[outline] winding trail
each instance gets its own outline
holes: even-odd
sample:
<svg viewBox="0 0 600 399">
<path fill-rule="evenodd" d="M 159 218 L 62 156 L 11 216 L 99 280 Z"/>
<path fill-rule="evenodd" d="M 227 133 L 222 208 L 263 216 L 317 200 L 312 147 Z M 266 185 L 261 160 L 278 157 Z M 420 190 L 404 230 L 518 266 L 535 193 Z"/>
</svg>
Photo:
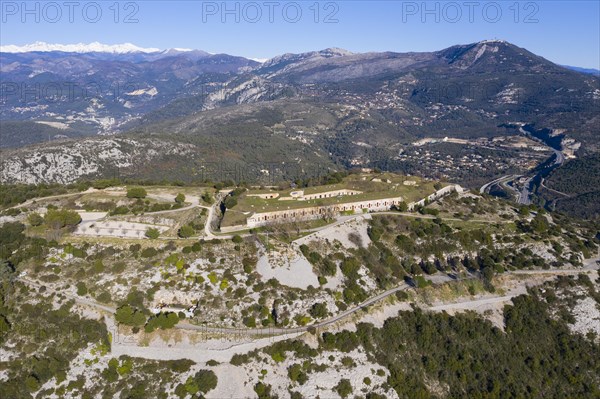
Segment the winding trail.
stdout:
<svg viewBox="0 0 600 399">
<path fill-rule="evenodd" d="M 44 197 L 37 197 L 27 200 L 20 204 L 15 205 L 5 209 L 9 209 L 25 207 L 39 201 L 55 199 L 59 198 L 63 198 L 91 193 L 102 191 L 102 190 L 95 189 L 91 187 L 85 191 L 70 193 L 56 195 Z"/>
<path fill-rule="evenodd" d="M 469 222 L 478 223 L 487 223 L 491 224 L 496 223 L 515 223 L 510 220 L 497 220 L 475 219 L 462 219 L 458 218 L 444 217 L 429 215 L 425 215 L 417 213 L 400 212 L 388 211 L 384 211 L 382 212 L 375 212 L 370 215 L 392 215 L 408 217 L 414 218 L 427 219 L 434 220 L 438 218 L 443 221 Z"/>
<path fill-rule="evenodd" d="M 342 312 L 330 318 L 320 322 L 305 326 L 290 328 L 276 328 L 276 327 L 252 329 L 246 328 L 212 327 L 206 326 L 194 325 L 185 323 L 176 325 L 175 328 L 186 330 L 191 330 L 200 331 L 208 333 L 227 334 L 240 334 L 252 336 L 267 336 L 291 334 L 306 332 L 312 329 L 318 329 L 326 327 L 348 317 L 361 310 L 394 294 L 399 291 L 409 288 L 408 284 L 402 284 L 398 286 L 381 293 L 348 310 Z"/>
<path fill-rule="evenodd" d="M 306 332 L 312 329 L 318 329 L 326 327 L 336 323 L 351 316 L 357 312 L 390 296 L 400 291 L 408 289 L 409 285 L 403 283 L 395 287 L 370 298 L 358 305 L 320 322 L 305 326 L 289 328 L 280 328 L 276 327 L 264 328 L 243 328 L 217 327 L 197 325 L 186 323 L 180 323 L 175 326 L 176 329 L 195 331 L 207 333 L 241 335 L 260 337 L 261 336 L 273 336 Z M 599 270 L 600 255 L 598 257 L 587 259 L 582 268 L 561 269 L 520 270 L 503 273 L 503 275 L 569 275 L 582 273 L 586 273 Z M 112 314 L 116 312 L 116 308 L 101 304 L 93 300 L 68 293 L 53 291 L 53 293 L 62 295 L 68 298 L 73 299 L 76 303 L 94 308 Z M 15 279 L 27 285 L 39 288 L 43 285 L 23 277 L 16 277 Z M 466 277 L 453 280 L 454 281 L 461 281 L 475 278 L 471 276 Z M 479 299 L 471 301 L 461 303 L 477 302 Z"/>
<path fill-rule="evenodd" d="M 175 328 L 184 330 L 199 331 L 207 333 L 224 334 L 242 334 L 250 336 L 281 335 L 305 332 L 312 328 L 322 328 L 328 326 L 348 317 L 366 307 L 382 300 L 399 291 L 409 288 L 405 283 L 381 293 L 373 297 L 354 307 L 325 320 L 311 325 L 292 328 L 256 328 L 252 329 L 246 328 L 214 327 L 197 325 L 186 323 L 178 323 Z M 107 312 L 114 315 L 116 312 L 116 308 L 102 304 L 94 300 L 65 292 L 53 291 L 47 290 L 54 294 L 63 296 L 73 300 L 78 304 L 90 307 L 100 311 Z M 43 285 L 39 283 L 23 277 L 16 277 L 15 280 L 19 281 L 29 286 L 37 288 L 41 288 Z"/>
</svg>

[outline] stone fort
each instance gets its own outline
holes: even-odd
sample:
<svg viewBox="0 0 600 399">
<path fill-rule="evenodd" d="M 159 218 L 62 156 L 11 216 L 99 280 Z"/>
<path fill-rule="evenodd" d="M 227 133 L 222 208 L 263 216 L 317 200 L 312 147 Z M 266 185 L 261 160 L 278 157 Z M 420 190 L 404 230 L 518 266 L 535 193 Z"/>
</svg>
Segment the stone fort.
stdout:
<svg viewBox="0 0 600 399">
<path fill-rule="evenodd" d="M 254 213 L 247 218 L 247 226 L 251 228 L 276 223 L 310 220 L 326 217 L 333 217 L 345 212 L 354 213 L 377 212 L 390 210 L 393 206 L 398 205 L 404 201 L 403 197 L 394 197 L 390 198 L 351 202 L 344 202 L 337 204 L 333 204 L 267 212 Z M 434 201 L 444 196 L 453 192 L 462 192 L 463 188 L 459 185 L 450 185 L 440 189 L 423 199 L 408 204 L 409 211 L 413 209 L 417 206 L 422 206 L 429 202 Z M 359 192 L 337 193 L 323 193 L 310 195 L 310 199 L 317 198 L 327 198 L 333 196 L 341 195 L 352 196 Z M 303 194 L 297 196 L 307 198 Z"/>
</svg>

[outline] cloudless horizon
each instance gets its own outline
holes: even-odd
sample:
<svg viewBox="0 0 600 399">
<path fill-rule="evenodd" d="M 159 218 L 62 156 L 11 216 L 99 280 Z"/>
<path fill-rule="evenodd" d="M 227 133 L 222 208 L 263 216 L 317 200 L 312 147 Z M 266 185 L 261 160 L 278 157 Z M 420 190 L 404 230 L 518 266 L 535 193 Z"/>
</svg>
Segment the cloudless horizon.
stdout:
<svg viewBox="0 0 600 399">
<path fill-rule="evenodd" d="M 72 6 L 65 6 L 69 2 L 4 1 L 0 3 L 1 45 L 26 45 L 37 41 L 64 44 L 100 42 L 106 44 L 132 43 L 141 47 L 200 49 L 212 53 L 224 53 L 258 59 L 266 59 L 285 53 L 296 53 L 338 47 L 354 52 L 384 51 L 405 52 L 435 51 L 457 44 L 466 44 L 488 39 L 502 39 L 533 52 L 558 64 L 600 69 L 600 1 L 486 1 L 480 2 L 414 1 L 295 1 L 217 2 L 207 1 L 160 1 L 74 2 Z"/>
</svg>

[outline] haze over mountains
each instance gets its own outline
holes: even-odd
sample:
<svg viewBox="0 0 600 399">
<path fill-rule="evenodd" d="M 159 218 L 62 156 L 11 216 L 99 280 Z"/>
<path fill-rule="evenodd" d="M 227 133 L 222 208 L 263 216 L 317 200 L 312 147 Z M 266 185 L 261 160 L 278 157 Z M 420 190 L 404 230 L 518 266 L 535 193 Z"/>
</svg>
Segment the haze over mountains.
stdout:
<svg viewBox="0 0 600 399">
<path fill-rule="evenodd" d="M 408 164 L 399 157 L 410 143 L 426 137 L 451 137 L 473 140 L 515 134 L 514 126 L 531 125 L 558 148 L 567 148 L 579 157 L 598 153 L 600 81 L 599 77 L 570 70 L 505 41 L 491 40 L 424 53 L 355 53 L 335 48 L 299 54 L 285 54 L 262 63 L 240 57 L 181 49 L 158 51 L 127 45 L 108 47 L 99 44 L 59 47 L 41 44 L 24 48 L 2 47 L 0 70 L 3 76 L 0 115 L 2 122 L 2 148 L 3 167 L 0 176 L 3 182 L 66 182 L 118 173 L 128 177 L 197 179 L 205 175 L 198 170 L 201 163 L 230 161 L 241 165 L 275 165 L 269 175 L 284 178 L 291 164 L 303 173 L 316 162 L 327 170 L 360 166 L 420 173 L 418 165 Z M 247 179 L 259 179 L 265 175 L 264 166 L 256 166 L 255 170 L 247 170 Z M 441 175 L 468 183 L 471 179 L 457 172 Z M 490 167 L 482 173 L 482 180 L 503 172 Z M 78 141 L 62 141 L 83 136 L 92 136 Z M 110 139 L 94 136 L 118 134 Z"/>
<path fill-rule="evenodd" d="M 34 45 L 17 48 L 8 45 L 2 48 L 0 67 L 3 77 L 0 116 L 4 120 L 42 120 L 62 123 L 63 130 L 62 135 L 70 136 L 120 132 L 127 122 L 178 98 L 199 93 L 205 78 L 212 82 L 220 82 L 227 79 L 227 74 L 239 72 L 243 67 L 255 67 L 258 63 L 244 58 L 225 55 L 212 55 L 202 51 L 179 49 L 160 50 L 156 49 L 143 49 L 130 44 L 108 46 L 99 44 L 62 46 L 38 43 Z M 35 137 L 21 137 L 13 139 L 4 137 L 2 146 L 26 145 L 40 140 Z"/>
</svg>

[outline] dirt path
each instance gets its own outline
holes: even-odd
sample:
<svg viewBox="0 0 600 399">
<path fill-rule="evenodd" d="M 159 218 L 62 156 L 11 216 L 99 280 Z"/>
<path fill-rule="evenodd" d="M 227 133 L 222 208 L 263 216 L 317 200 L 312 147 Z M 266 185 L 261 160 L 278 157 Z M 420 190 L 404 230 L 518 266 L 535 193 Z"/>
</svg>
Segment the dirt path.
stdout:
<svg viewBox="0 0 600 399">
<path fill-rule="evenodd" d="M 140 343 L 136 336 L 129 336 L 120 332 L 113 317 L 104 317 L 105 323 L 113 338 L 111 349 L 113 356 L 125 355 L 157 360 L 172 360 L 185 358 L 200 363 L 205 363 L 209 360 L 215 360 L 219 362 L 228 362 L 233 355 L 246 353 L 250 351 L 268 346 L 283 340 L 295 338 L 313 329 L 340 328 L 340 321 L 342 326 L 351 326 L 353 318 L 358 312 L 387 298 L 399 291 L 409 289 L 408 285 L 402 284 L 377 295 L 352 308 L 320 322 L 307 326 L 292 328 L 236 328 L 193 325 L 185 322 L 178 323 L 166 336 L 156 332 L 149 342 Z M 510 302 L 514 297 L 525 293 L 527 284 L 523 284 L 510 290 L 504 295 L 465 300 L 461 298 L 451 303 L 434 304 L 425 308 L 432 311 L 446 311 L 450 313 L 466 310 L 478 311 L 497 307 Z M 585 269 L 543 270 L 529 270 L 504 273 L 508 275 L 534 275 L 547 276 L 595 272 L 599 269 L 595 259 L 590 259 Z M 114 315 L 116 309 L 87 298 L 83 298 L 73 294 L 55 291 L 54 294 L 59 294 L 73 300 L 78 304 L 89 308 L 105 315 Z M 15 279 L 32 287 L 41 288 L 41 284 L 22 276 Z M 177 330 L 194 332 L 196 334 L 180 334 Z M 375 314 L 372 316 L 379 319 L 381 315 Z M 366 313 L 361 317 L 367 317 L 372 313 Z"/>
<path fill-rule="evenodd" d="M 436 305 L 426 308 L 427 310 L 436 311 L 463 310 L 469 309 L 470 310 L 475 310 L 482 306 L 493 304 L 509 302 L 515 297 L 522 293 L 516 293 L 503 296 L 484 298 L 445 304 Z"/>
<path fill-rule="evenodd" d="M 243 335 L 259 337 L 264 336 L 273 336 L 285 334 L 303 333 L 313 328 L 322 328 L 336 323 L 350 316 L 364 308 L 383 300 L 399 291 L 409 289 L 407 284 L 403 283 L 398 286 L 388 290 L 368 299 L 362 303 L 323 321 L 306 326 L 291 328 L 278 328 L 274 327 L 249 329 L 243 328 L 217 327 L 196 325 L 183 322 L 176 325 L 176 329 L 204 332 L 208 334 L 227 335 Z M 590 259 L 585 268 L 569 269 L 525 270 L 512 271 L 504 274 L 506 275 L 568 275 L 593 272 L 598 270 L 600 266 L 596 263 L 597 258 Z M 91 299 L 84 298 L 67 293 L 60 292 L 60 294 L 72 299 L 77 303 L 88 306 L 114 314 L 116 309 L 99 303 Z M 18 277 L 15 279 L 26 284 L 39 288 L 41 284 L 22 277 Z M 471 279 L 471 277 L 455 280 L 456 281 Z M 497 300 L 504 297 L 498 297 Z"/>
<path fill-rule="evenodd" d="M 80 195 L 101 191 L 93 188 L 89 188 L 88 190 L 80 192 L 70 193 L 51 196 L 43 197 L 38 197 L 27 200 L 20 204 L 11 207 L 6 209 L 11 209 L 15 208 L 26 207 L 34 203 L 35 202 L 54 199 Z"/>
<path fill-rule="evenodd" d="M 513 221 L 507 220 L 501 220 L 493 221 L 495 220 L 475 219 L 462 219 L 456 218 L 442 217 L 430 215 L 424 215 L 416 213 L 401 212 L 387 211 L 382 212 L 375 212 L 371 215 L 392 215 L 408 217 L 414 218 L 429 219 L 439 219 L 443 221 L 471 222 L 478 223 L 514 223 Z"/>
</svg>

